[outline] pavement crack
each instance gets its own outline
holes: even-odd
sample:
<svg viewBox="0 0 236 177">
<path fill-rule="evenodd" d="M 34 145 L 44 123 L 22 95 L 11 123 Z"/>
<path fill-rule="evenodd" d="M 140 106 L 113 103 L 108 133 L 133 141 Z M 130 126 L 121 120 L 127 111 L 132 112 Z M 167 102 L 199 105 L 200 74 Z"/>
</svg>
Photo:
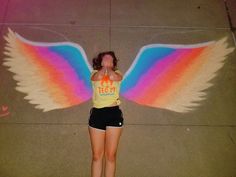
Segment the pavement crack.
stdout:
<svg viewBox="0 0 236 177">
<path fill-rule="evenodd" d="M 228 133 L 229 138 L 230 138 L 234 145 L 236 145 L 236 144 L 230 133 Z"/>
</svg>

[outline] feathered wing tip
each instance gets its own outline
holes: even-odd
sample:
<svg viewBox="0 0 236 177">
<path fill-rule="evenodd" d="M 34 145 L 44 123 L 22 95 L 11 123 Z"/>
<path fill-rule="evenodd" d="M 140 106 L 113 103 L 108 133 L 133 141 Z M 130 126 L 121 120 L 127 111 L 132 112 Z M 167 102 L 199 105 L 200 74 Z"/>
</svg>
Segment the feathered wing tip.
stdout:
<svg viewBox="0 0 236 177">
<path fill-rule="evenodd" d="M 235 49 L 231 47 L 227 48 L 227 38 L 225 37 L 217 41 L 213 41 L 205 43 L 190 45 L 164 45 L 160 44 L 144 46 L 138 54 L 131 67 L 125 75 L 121 88 L 121 92 L 124 97 L 139 104 L 154 107 L 167 109 L 178 112 L 185 113 L 194 110 L 198 106 L 199 106 L 202 100 L 206 99 L 206 94 L 204 90 L 212 86 L 211 79 L 215 77 L 218 70 L 224 65 L 224 61 L 229 53 L 230 53 Z"/>
<path fill-rule="evenodd" d="M 79 104 L 84 102 L 91 98 L 91 86 L 89 76 L 91 71 L 91 67 L 88 62 L 84 50 L 77 44 L 68 42 L 56 43 L 47 43 L 35 42 L 25 39 L 10 29 L 8 29 L 8 34 L 3 38 L 7 41 L 4 53 L 7 57 L 5 57 L 3 65 L 9 67 L 8 70 L 14 73 L 13 77 L 17 82 L 16 90 L 28 94 L 24 98 L 32 104 L 35 104 L 35 108 L 45 111 L 56 109 L 64 108 Z"/>
<path fill-rule="evenodd" d="M 6 44 L 4 48 L 4 52 L 3 53 L 7 56 L 11 55 L 10 54 L 11 49 L 13 48 L 16 40 L 17 40 L 16 35 L 10 28 L 8 28 L 8 32 L 5 36 L 4 34 L 4 38 L 6 42 Z M 9 61 L 11 59 L 7 58 L 4 58 L 5 61 Z M 8 66 L 6 63 L 3 63 L 3 65 Z"/>
<path fill-rule="evenodd" d="M 194 110 L 201 105 L 201 101 L 205 100 L 207 94 L 205 90 L 214 85 L 211 82 L 212 79 L 217 76 L 217 71 L 224 66 L 224 61 L 229 53 L 233 52 L 234 48 L 233 47 L 227 48 L 227 38 L 225 37 L 212 44 L 202 51 L 197 60 L 193 65 L 189 66 L 188 70 L 185 75 L 180 79 L 183 83 L 186 78 L 185 85 L 180 90 L 176 91 L 173 97 L 169 98 L 169 102 L 165 104 L 165 108 L 178 112 L 185 113 Z M 193 77 L 187 76 L 192 72 L 196 72 L 191 74 Z"/>
</svg>

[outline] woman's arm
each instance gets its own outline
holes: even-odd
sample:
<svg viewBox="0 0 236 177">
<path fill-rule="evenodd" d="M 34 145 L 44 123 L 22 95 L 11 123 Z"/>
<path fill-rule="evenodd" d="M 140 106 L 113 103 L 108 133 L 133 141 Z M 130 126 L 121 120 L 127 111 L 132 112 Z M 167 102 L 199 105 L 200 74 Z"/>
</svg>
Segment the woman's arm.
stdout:
<svg viewBox="0 0 236 177">
<path fill-rule="evenodd" d="M 103 67 L 103 68 L 91 76 L 91 80 L 95 81 L 99 81 L 100 80 L 106 75 L 108 75 L 109 79 L 115 81 L 120 81 L 124 78 L 123 77 L 121 74 L 114 71 L 110 68 Z"/>
<path fill-rule="evenodd" d="M 104 77 L 105 73 L 105 68 L 101 68 L 103 69 L 97 71 L 96 73 L 91 76 L 91 80 L 96 81 L 100 80 Z"/>
<path fill-rule="evenodd" d="M 116 81 L 120 81 L 124 78 L 123 77 L 120 73 L 118 73 L 109 68 L 108 71 L 108 73 L 110 80 Z"/>
</svg>

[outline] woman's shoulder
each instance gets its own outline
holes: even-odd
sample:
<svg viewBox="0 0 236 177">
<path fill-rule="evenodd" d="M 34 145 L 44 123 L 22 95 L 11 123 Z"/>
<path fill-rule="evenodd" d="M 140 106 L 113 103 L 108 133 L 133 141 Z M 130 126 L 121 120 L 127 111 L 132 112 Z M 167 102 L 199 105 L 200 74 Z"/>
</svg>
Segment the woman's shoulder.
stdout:
<svg viewBox="0 0 236 177">
<path fill-rule="evenodd" d="M 93 69 L 90 76 L 92 77 L 93 75 L 99 71 L 100 70 L 94 69 Z"/>
<path fill-rule="evenodd" d="M 95 69 L 93 69 L 90 75 L 90 78 L 93 82 L 92 77 L 93 75 L 99 71 Z"/>
<path fill-rule="evenodd" d="M 122 76 L 122 72 L 118 69 L 116 69 L 115 72 L 121 74 Z"/>
<path fill-rule="evenodd" d="M 99 71 L 97 69 L 93 69 L 91 73 L 92 74 L 96 73 L 97 72 Z"/>
</svg>

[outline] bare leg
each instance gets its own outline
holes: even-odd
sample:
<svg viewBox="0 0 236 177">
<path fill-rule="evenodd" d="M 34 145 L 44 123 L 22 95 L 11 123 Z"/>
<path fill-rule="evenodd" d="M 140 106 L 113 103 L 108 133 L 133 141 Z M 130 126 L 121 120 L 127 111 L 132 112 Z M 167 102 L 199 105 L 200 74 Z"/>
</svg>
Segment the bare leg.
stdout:
<svg viewBox="0 0 236 177">
<path fill-rule="evenodd" d="M 105 160 L 106 158 L 105 165 L 105 177 L 115 177 L 116 161 L 116 157 L 117 149 L 119 141 L 122 131 L 123 128 L 109 127 L 107 127 L 106 132 L 105 149 Z"/>
<path fill-rule="evenodd" d="M 102 173 L 103 157 L 104 153 L 105 135 L 105 131 L 94 128 L 93 128 L 89 126 L 89 131 L 91 143 L 92 149 L 92 155 L 91 172 L 91 177 L 101 177 Z"/>
</svg>

